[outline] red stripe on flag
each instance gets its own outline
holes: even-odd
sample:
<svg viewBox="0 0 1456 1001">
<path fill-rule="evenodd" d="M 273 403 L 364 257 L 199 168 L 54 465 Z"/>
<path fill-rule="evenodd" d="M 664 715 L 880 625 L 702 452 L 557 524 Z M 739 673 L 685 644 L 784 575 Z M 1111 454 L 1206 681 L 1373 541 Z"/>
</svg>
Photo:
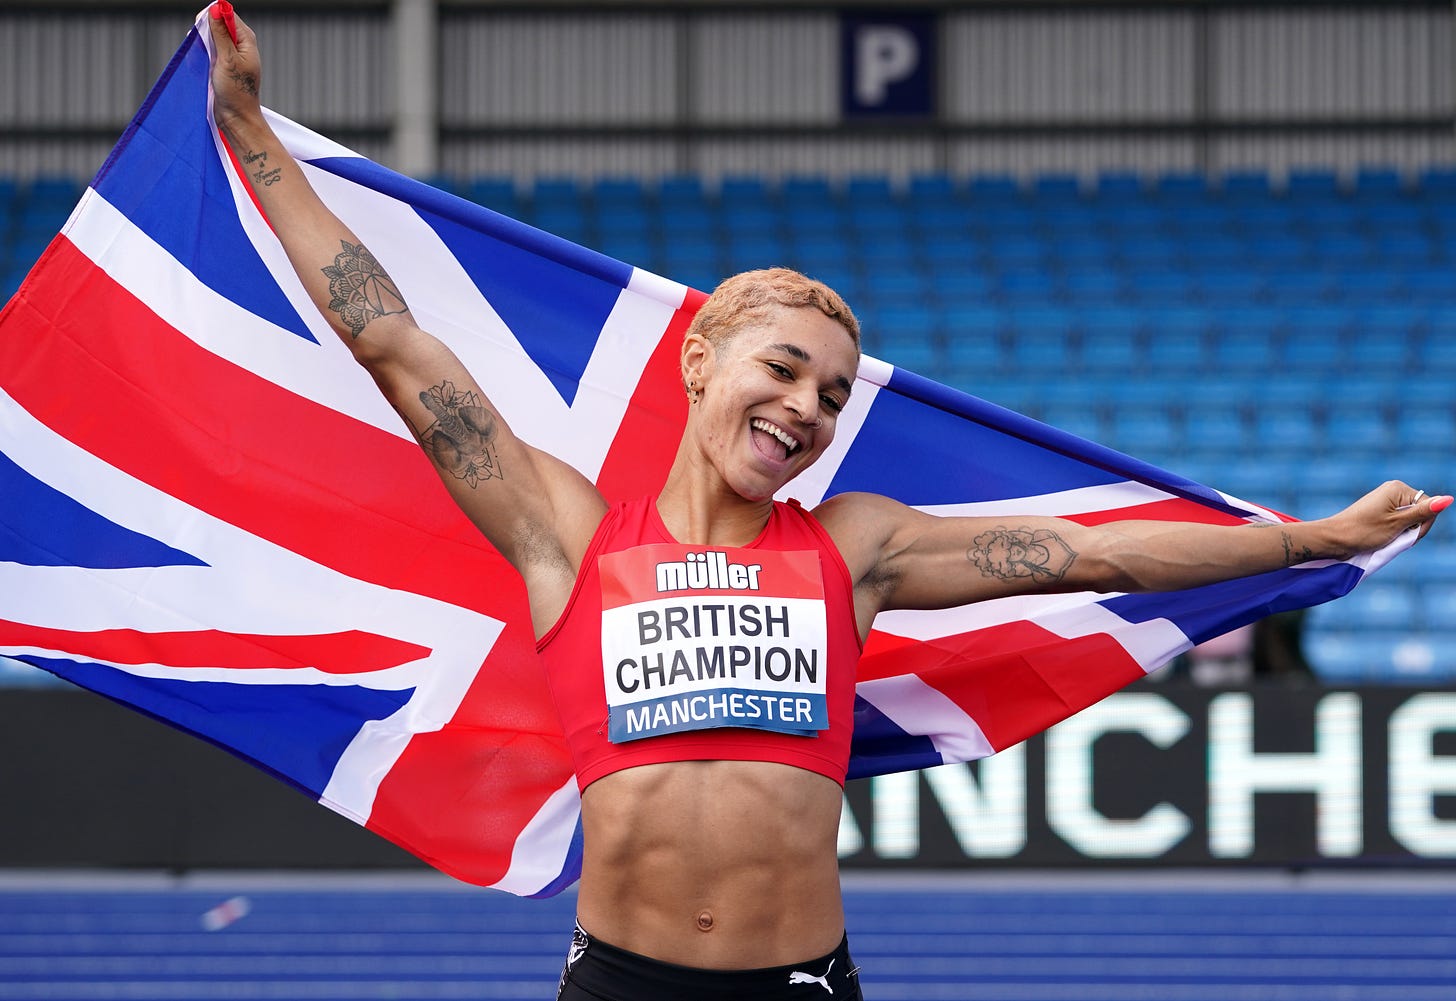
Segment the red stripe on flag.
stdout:
<svg viewBox="0 0 1456 1001">
<path fill-rule="evenodd" d="M 515 575 L 455 506 L 417 446 L 289 392 L 210 353 L 168 325 L 65 240 L 58 240 L 45 266 L 32 274 L 25 303 L 7 314 L 7 336 L 0 339 L 0 369 L 7 392 L 44 424 L 107 462 L 189 504 L 310 559 L 366 581 L 406 589 L 499 616 L 522 608 L 524 586 L 515 600 L 500 600 L 501 588 L 479 586 L 489 574 L 511 580 Z"/>
<path fill-rule="evenodd" d="M 674 458 L 686 419 L 687 405 L 679 360 L 683 334 L 707 295 L 690 289 L 652 354 L 633 393 L 627 412 L 618 429 L 597 479 L 597 487 L 609 503 L 636 498 L 659 491 Z"/>
<path fill-rule="evenodd" d="M 1067 639 L 1024 620 L 926 641 L 912 640 L 885 633 L 872 633 L 860 665 L 859 680 L 913 673 L 951 699 L 973 718 L 994 748 L 1001 750 L 1043 730 L 1144 676 L 1141 666 L 1112 636 L 1100 633 Z"/>
<path fill-rule="evenodd" d="M 129 474 L 229 523 L 353 577 L 442 599 L 493 615 L 507 624 L 448 728 L 438 733 L 415 735 L 381 785 L 367 825 L 462 879 L 493 884 L 507 871 L 516 835 L 572 773 L 534 647 L 523 583 L 457 509 L 417 446 L 288 392 L 204 350 L 161 320 L 63 238 L 57 240 L 6 312 L 0 344 L 0 377 L 7 392 L 43 424 Z"/>
<path fill-rule="evenodd" d="M 1143 520 L 1177 522 L 1192 522 L 1217 525 L 1240 525 L 1249 523 L 1237 515 L 1212 508 L 1195 501 L 1178 498 L 1173 498 L 1144 504 L 1061 516 L 1067 520 L 1086 526 L 1094 526 L 1120 521 Z"/>
<path fill-rule="evenodd" d="M 291 636 L 260 635 L 208 630 L 148 633 L 124 628 L 83 632 L 40 627 L 0 619 L 0 647 L 34 647 L 117 664 L 153 664 L 175 668 L 278 669 L 313 668 L 329 674 L 359 674 L 393 667 L 429 656 L 431 650 L 412 643 L 355 630 L 326 634 Z"/>
</svg>

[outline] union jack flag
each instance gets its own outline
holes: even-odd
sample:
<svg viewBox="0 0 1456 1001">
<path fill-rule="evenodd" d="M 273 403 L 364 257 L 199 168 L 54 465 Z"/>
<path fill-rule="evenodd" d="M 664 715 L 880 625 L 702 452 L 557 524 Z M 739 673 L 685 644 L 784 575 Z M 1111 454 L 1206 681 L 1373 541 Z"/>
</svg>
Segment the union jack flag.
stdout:
<svg viewBox="0 0 1456 1001">
<path fill-rule="evenodd" d="M 211 122 L 206 28 L 192 30 L 65 225 L 0 319 L 0 651 L 219 744 L 461 879 L 528 895 L 556 893 L 577 877 L 580 808 L 571 767 L 536 655 L 520 580 L 455 508 L 413 438 L 311 305 Z M 422 325 L 452 346 L 519 433 L 593 477 L 608 499 L 642 495 L 661 483 L 685 418 L 676 348 L 703 294 L 559 239 L 389 171 L 281 117 L 271 120 L 320 193 L 392 274 Z M 1020 741 L 1133 681 L 1192 645 L 1270 612 L 1335 598 L 1413 541 L 1413 532 L 1379 553 L 1168 595 L 1063 595 L 1001 600 L 939 612 L 897 612 L 881 616 L 860 666 L 852 777 L 976 759 Z M 832 449 L 788 491 L 808 506 L 842 490 L 872 490 L 944 514 L 1054 514 L 1090 524 L 1130 517 L 1228 523 L 1282 520 L 1281 516 L 867 357 Z"/>
</svg>

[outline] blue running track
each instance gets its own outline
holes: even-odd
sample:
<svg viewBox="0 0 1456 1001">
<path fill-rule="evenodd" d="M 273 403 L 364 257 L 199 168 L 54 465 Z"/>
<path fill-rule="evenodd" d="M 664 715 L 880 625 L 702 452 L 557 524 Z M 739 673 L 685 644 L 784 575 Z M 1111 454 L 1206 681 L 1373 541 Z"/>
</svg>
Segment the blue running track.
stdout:
<svg viewBox="0 0 1456 1001">
<path fill-rule="evenodd" d="M 953 874 L 905 878 L 846 877 L 851 945 L 870 1001 L 917 999 L 983 1001 L 1447 1001 L 1456 997 L 1456 875 L 1292 877 L 1230 873 L 1194 875 L 1096 875 L 984 876 Z M 419 999 L 551 999 L 571 928 L 574 897 L 524 901 L 429 876 L 93 875 L 0 874 L 0 997 L 9 1001 L 217 1001 L 221 999 Z"/>
</svg>

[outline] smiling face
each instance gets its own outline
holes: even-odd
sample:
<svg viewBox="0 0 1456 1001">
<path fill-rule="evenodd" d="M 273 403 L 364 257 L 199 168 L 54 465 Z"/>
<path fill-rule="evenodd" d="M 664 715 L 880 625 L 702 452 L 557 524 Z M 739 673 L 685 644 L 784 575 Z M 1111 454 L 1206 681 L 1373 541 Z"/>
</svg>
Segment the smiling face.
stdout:
<svg viewBox="0 0 1456 1001">
<path fill-rule="evenodd" d="M 837 418 L 848 400 L 858 363 L 858 349 L 843 325 L 813 307 L 779 307 L 768 311 L 762 321 L 715 341 L 690 331 L 683 344 L 684 381 L 694 385 L 700 397 L 690 410 L 687 434 L 729 487 L 745 499 L 759 501 L 771 498 L 782 486 L 820 457 L 833 439 Z"/>
</svg>

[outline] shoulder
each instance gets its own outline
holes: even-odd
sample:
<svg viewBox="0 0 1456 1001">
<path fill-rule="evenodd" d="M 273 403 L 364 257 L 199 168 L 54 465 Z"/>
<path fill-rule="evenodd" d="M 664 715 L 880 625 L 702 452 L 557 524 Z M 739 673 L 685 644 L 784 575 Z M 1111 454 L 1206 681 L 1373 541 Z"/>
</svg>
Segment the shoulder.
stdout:
<svg viewBox="0 0 1456 1001">
<path fill-rule="evenodd" d="M 903 503 L 881 495 L 867 492 L 850 492 L 835 495 L 816 506 L 812 512 L 839 549 L 854 579 L 858 581 L 864 578 L 880 565 L 905 526 L 918 517 L 918 513 Z"/>
</svg>

